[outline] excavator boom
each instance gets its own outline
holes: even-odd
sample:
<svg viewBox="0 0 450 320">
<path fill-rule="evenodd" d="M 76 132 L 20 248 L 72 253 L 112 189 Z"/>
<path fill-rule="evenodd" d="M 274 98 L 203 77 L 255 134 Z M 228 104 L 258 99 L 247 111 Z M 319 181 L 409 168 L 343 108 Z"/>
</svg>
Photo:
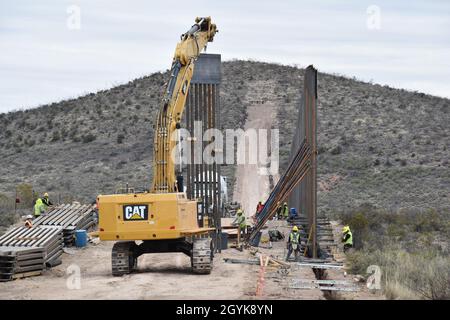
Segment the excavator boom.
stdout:
<svg viewBox="0 0 450 320">
<path fill-rule="evenodd" d="M 176 145 L 176 139 L 174 139 L 175 130 L 180 127 L 181 118 L 185 107 L 186 99 L 193 74 L 195 62 L 203 49 L 205 49 L 208 42 L 212 42 L 215 34 L 217 32 L 216 25 L 211 23 L 211 17 L 196 18 L 196 23 L 185 33 L 181 35 L 181 40 L 176 47 L 171 69 L 171 76 L 166 88 L 162 103 L 157 119 L 154 142 L 154 170 L 153 181 L 151 189 L 151 193 L 160 193 L 183 192 L 178 189 L 175 171 L 175 163 L 172 157 L 172 151 Z"/>
</svg>

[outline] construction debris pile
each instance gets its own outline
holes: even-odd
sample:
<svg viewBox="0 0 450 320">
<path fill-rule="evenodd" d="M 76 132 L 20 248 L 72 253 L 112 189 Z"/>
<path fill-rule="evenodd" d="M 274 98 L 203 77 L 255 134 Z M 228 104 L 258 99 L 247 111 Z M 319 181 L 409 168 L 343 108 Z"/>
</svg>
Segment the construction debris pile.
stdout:
<svg viewBox="0 0 450 320">
<path fill-rule="evenodd" d="M 0 237 L 0 281 L 10 281 L 19 278 L 40 275 L 46 267 L 52 267 L 61 263 L 59 259 L 63 252 L 63 245 L 68 246 L 73 244 L 73 235 L 76 229 L 82 229 L 86 230 L 95 224 L 92 207 L 78 204 L 71 205 L 61 205 L 54 208 L 35 220 L 35 224 L 31 229 L 23 226 L 14 228 Z"/>
</svg>

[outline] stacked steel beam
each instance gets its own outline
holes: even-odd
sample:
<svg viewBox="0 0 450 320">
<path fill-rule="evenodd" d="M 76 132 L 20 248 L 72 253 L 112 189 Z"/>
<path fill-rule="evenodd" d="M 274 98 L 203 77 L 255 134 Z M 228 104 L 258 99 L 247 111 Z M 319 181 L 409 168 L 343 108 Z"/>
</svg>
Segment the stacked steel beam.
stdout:
<svg viewBox="0 0 450 320">
<path fill-rule="evenodd" d="M 72 244 L 75 230 L 80 229 L 88 229 L 95 224 L 93 207 L 89 205 L 73 204 L 67 204 L 55 207 L 35 220 L 32 228 L 22 227 L 24 226 L 14 228 L 0 237 L 0 281 L 8 281 L 20 277 L 36 275 L 40 274 L 46 265 L 53 266 L 62 254 L 64 244 L 68 245 Z"/>
<path fill-rule="evenodd" d="M 5 281 L 13 280 L 18 277 L 37 275 L 41 273 L 47 263 L 52 264 L 63 254 L 63 238 L 62 227 L 54 226 L 40 226 L 31 228 L 23 227 L 16 227 L 0 237 L 0 280 Z"/>
<path fill-rule="evenodd" d="M 258 245 L 257 236 L 264 225 L 269 220 L 275 215 L 280 204 L 286 200 L 294 188 L 300 183 L 307 173 L 311 166 L 311 150 L 309 145 L 304 140 L 298 151 L 294 156 L 287 169 L 272 191 L 257 219 L 257 222 L 248 237 L 249 242 L 253 245 Z"/>
<path fill-rule="evenodd" d="M 41 274 L 45 266 L 45 248 L 33 248 L 11 247 L 0 247 L 0 282 L 9 281 L 19 278 Z"/>
<path fill-rule="evenodd" d="M 63 228 L 64 240 L 65 245 L 68 246 L 72 245 L 74 240 L 74 234 L 76 230 L 81 229 L 86 230 L 95 225 L 94 215 L 94 211 L 91 205 L 71 204 L 66 204 L 64 205 L 57 206 L 38 218 L 34 222 L 34 226 L 59 226 Z"/>
</svg>

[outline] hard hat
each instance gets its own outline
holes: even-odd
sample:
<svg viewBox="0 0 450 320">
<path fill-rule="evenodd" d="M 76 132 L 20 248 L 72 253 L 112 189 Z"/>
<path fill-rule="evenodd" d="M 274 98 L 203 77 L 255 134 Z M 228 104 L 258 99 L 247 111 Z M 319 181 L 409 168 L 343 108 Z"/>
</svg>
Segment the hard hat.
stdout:
<svg viewBox="0 0 450 320">
<path fill-rule="evenodd" d="M 44 193 L 44 197 L 49 197 L 48 193 L 46 193 L 48 192 Z"/>
<path fill-rule="evenodd" d="M 285 203 L 283 204 L 287 206 L 287 202 L 283 202 Z"/>
<path fill-rule="evenodd" d="M 345 233 L 349 231 L 350 231 L 350 230 L 349 226 L 345 226 L 342 228 L 342 232 Z"/>
<path fill-rule="evenodd" d="M 293 231 L 297 232 L 298 231 L 298 227 L 296 226 L 294 226 L 292 230 Z"/>
<path fill-rule="evenodd" d="M 31 219 L 33 219 L 33 216 L 31 215 L 27 215 L 25 218 L 26 220 Z"/>
<path fill-rule="evenodd" d="M 242 214 L 243 213 L 242 209 L 238 209 L 237 212 L 237 214 Z"/>
</svg>

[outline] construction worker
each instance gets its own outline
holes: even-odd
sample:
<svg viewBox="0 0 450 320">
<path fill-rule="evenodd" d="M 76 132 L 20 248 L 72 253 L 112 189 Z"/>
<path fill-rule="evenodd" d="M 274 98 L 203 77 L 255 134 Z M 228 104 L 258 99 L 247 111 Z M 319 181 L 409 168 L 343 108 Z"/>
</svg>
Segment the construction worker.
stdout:
<svg viewBox="0 0 450 320">
<path fill-rule="evenodd" d="M 282 219 L 282 205 L 281 207 L 280 202 L 277 202 L 277 206 L 276 215 L 277 219 L 280 220 Z"/>
<path fill-rule="evenodd" d="M 344 226 L 342 230 L 343 235 L 342 236 L 342 241 L 344 245 L 344 252 L 346 252 L 353 247 L 353 241 L 352 234 L 350 230 L 350 228 L 347 224 L 347 226 Z"/>
<path fill-rule="evenodd" d="M 289 210 L 287 202 L 284 202 L 282 209 L 282 215 L 283 219 L 287 220 L 289 215 Z"/>
<path fill-rule="evenodd" d="M 41 214 L 45 212 L 45 205 L 43 203 L 42 198 L 38 198 L 35 203 L 34 208 L 34 214 L 35 218 L 39 217 Z"/>
<path fill-rule="evenodd" d="M 28 227 L 26 228 L 31 229 L 33 226 L 32 222 L 33 216 L 31 215 L 27 215 L 25 219 L 25 227 Z"/>
<path fill-rule="evenodd" d="M 259 215 L 264 207 L 264 204 L 262 204 L 262 201 L 259 201 L 257 205 L 255 214 L 252 217 L 253 222 L 256 224 L 258 221 Z"/>
<path fill-rule="evenodd" d="M 42 199 L 43 202 L 46 207 L 46 209 L 45 207 L 46 211 L 49 206 L 53 206 L 53 204 L 49 199 L 49 195 L 48 193 L 44 193 L 44 197 Z"/>
<path fill-rule="evenodd" d="M 261 202 L 263 201 L 259 201 L 256 208 L 256 215 L 258 215 L 262 210 L 264 206 L 265 205 Z"/>
<path fill-rule="evenodd" d="M 232 224 L 234 225 L 238 225 L 241 231 L 241 233 L 245 233 L 246 225 L 246 219 L 242 209 L 238 209 L 237 212 L 237 216 L 235 220 L 234 220 Z"/>
<path fill-rule="evenodd" d="M 49 196 L 48 193 L 45 193 L 43 197 L 37 199 L 34 208 L 34 216 L 37 217 L 38 217 L 47 210 L 49 206 L 53 205 L 53 203 L 49 200 Z"/>
<path fill-rule="evenodd" d="M 291 231 L 288 238 L 287 246 L 288 252 L 287 254 L 286 261 L 288 261 L 293 251 L 295 256 L 295 261 L 298 261 L 298 256 L 300 252 L 300 248 L 301 244 L 300 234 L 299 230 L 297 226 L 294 226 Z"/>
</svg>

